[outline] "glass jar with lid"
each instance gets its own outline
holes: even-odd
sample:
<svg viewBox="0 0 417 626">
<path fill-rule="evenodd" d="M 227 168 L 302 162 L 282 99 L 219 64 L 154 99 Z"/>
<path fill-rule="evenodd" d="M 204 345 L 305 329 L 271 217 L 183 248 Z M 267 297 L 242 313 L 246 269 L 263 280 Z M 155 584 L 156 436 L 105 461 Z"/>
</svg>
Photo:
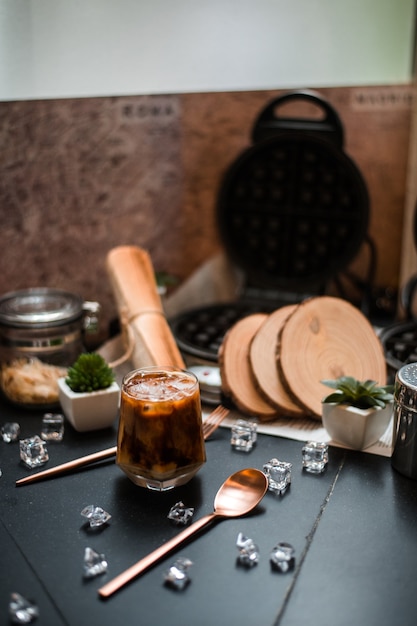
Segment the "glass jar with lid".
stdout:
<svg viewBox="0 0 417 626">
<path fill-rule="evenodd" d="M 99 303 L 85 302 L 80 296 L 63 290 L 48 288 L 32 288 L 8 293 L 0 298 L 0 384 L 4 395 L 13 402 L 26 407 L 37 408 L 50 408 L 58 403 L 57 379 L 66 375 L 67 368 L 72 364 L 84 349 L 83 342 L 84 333 L 98 328 Z"/>
</svg>

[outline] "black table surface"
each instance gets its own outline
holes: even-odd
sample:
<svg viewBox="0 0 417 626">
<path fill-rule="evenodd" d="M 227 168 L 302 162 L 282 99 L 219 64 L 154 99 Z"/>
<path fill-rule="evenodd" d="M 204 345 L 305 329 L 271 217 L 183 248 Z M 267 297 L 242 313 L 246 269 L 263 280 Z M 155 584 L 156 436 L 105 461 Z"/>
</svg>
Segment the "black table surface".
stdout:
<svg viewBox="0 0 417 626">
<path fill-rule="evenodd" d="M 134 485 L 112 461 L 60 477 L 16 488 L 15 480 L 33 472 L 20 462 L 18 443 L 0 443 L 1 495 L 0 624 L 9 624 L 8 607 L 12 591 L 34 600 L 41 612 L 36 624 L 52 626 L 161 625 L 265 625 L 300 626 L 305 623 L 316 625 L 416 626 L 417 618 L 417 483 L 392 470 L 390 459 L 331 447 L 327 470 L 321 475 L 306 474 L 301 467 L 301 442 L 259 434 L 256 447 L 249 453 L 235 452 L 230 445 L 230 430 L 221 427 L 206 444 L 207 463 L 187 485 L 160 494 Z M 264 463 L 274 457 L 293 463 L 291 488 L 281 497 L 268 491 L 253 515 L 218 522 L 107 600 L 98 597 L 98 588 L 181 530 L 166 518 L 171 506 L 179 501 L 195 509 L 194 520 L 212 511 L 216 490 L 231 473 L 246 467 L 262 468 Z M 47 468 L 115 444 L 117 427 L 92 433 L 77 433 L 66 423 L 64 441 L 47 445 L 50 458 Z M 40 433 L 42 413 L 25 411 L 0 403 L 0 425 L 8 421 L 20 422 L 22 438 Z M 164 586 L 163 574 L 179 555 L 191 559 L 190 583 L 182 592 Z M 283 574 L 272 570 L 268 556 L 275 545 L 283 541 L 294 545 L 297 560 L 293 571 Z M 259 545 L 260 562 L 249 570 L 237 564 L 236 538 L 240 531 Z M 83 578 L 83 559 L 86 546 L 106 555 L 108 572 L 93 579 Z M 90 503 L 101 507 L 113 515 L 109 523 L 98 531 L 91 530 L 80 513 Z"/>
</svg>

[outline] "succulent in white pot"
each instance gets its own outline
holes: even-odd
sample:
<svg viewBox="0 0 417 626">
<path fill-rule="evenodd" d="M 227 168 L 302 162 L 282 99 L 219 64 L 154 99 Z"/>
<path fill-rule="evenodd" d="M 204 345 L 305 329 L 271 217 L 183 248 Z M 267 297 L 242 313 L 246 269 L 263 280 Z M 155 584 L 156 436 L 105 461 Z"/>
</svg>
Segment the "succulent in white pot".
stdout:
<svg viewBox="0 0 417 626">
<path fill-rule="evenodd" d="M 63 412 L 69 421 L 76 430 L 82 432 L 96 430 L 112 426 L 117 416 L 120 403 L 120 386 L 115 382 L 114 373 L 102 356 L 97 353 L 82 353 L 77 360 L 68 370 L 66 377 L 58 379 L 59 398 Z"/>
<path fill-rule="evenodd" d="M 376 443 L 385 432 L 390 422 L 393 412 L 393 385 L 379 385 L 376 381 L 370 380 L 360 381 L 350 376 L 343 376 L 334 380 L 321 380 L 323 384 L 335 390 L 322 400 L 322 418 L 323 426 L 334 441 L 357 450 L 362 450 Z"/>
</svg>

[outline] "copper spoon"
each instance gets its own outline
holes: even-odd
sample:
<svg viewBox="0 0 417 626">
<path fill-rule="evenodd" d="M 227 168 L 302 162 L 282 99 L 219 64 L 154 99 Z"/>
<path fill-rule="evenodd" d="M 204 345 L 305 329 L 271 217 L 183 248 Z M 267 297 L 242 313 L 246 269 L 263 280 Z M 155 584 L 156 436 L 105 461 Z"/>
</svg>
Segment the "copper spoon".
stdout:
<svg viewBox="0 0 417 626">
<path fill-rule="evenodd" d="M 267 489 L 268 481 L 264 473 L 256 469 L 248 468 L 239 471 L 230 476 L 223 484 L 218 491 L 214 503 L 214 512 L 205 516 L 198 520 L 171 539 L 110 581 L 97 591 L 102 598 L 107 598 L 149 568 L 192 536 L 213 522 L 222 519 L 242 516 L 253 510 L 262 499 Z"/>
</svg>

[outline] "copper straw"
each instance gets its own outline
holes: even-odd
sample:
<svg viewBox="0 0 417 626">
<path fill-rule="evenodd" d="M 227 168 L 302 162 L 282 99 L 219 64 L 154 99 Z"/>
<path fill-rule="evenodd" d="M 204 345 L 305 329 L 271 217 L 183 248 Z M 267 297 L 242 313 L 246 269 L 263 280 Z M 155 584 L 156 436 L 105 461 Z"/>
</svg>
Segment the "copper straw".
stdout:
<svg viewBox="0 0 417 626">
<path fill-rule="evenodd" d="M 116 455 L 117 450 L 117 446 L 112 447 L 95 453 L 90 454 L 49 469 L 27 476 L 16 481 L 16 486 L 19 486 L 51 477 L 52 476 L 61 474 L 90 464 L 102 460 L 110 458 Z"/>
</svg>

